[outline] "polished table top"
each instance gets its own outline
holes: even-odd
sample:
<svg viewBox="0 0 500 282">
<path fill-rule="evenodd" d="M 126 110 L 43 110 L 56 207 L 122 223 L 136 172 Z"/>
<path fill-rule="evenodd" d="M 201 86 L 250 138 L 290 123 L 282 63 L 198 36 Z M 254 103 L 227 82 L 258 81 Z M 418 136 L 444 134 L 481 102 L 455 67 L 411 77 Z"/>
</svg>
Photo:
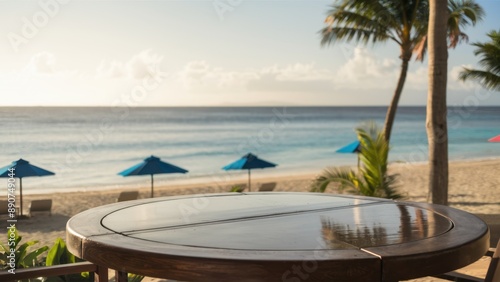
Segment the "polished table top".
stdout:
<svg viewBox="0 0 500 282">
<path fill-rule="evenodd" d="M 156 277 L 176 279 L 184 281 L 337 281 L 395 281 L 446 272 L 469 264 L 481 257 L 488 248 L 489 232 L 486 224 L 473 215 L 447 207 L 420 203 L 398 202 L 385 199 L 316 193 L 229 193 L 157 198 L 118 203 L 88 210 L 71 218 L 67 225 L 67 241 L 69 250 L 80 258 L 121 271 Z"/>
</svg>

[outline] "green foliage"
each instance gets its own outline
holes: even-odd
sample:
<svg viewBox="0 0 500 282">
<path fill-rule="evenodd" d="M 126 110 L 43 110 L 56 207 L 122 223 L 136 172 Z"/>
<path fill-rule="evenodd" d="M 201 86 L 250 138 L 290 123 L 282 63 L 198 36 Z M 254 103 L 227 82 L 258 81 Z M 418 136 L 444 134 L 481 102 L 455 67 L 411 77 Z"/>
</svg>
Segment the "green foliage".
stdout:
<svg viewBox="0 0 500 282">
<path fill-rule="evenodd" d="M 240 185 L 235 185 L 231 188 L 230 192 L 242 192 L 244 189 L 245 188 Z"/>
<path fill-rule="evenodd" d="M 127 279 L 128 277 L 128 282 L 139 282 L 143 280 L 144 278 L 144 276 L 129 273 Z"/>
<path fill-rule="evenodd" d="M 360 160 L 363 164 L 358 173 L 349 169 L 329 168 L 325 169 L 315 180 L 311 186 L 311 192 L 324 192 L 330 183 L 338 183 L 338 190 L 369 196 L 394 199 L 399 199 L 403 196 L 396 191 L 395 183 L 397 178 L 396 174 L 389 175 L 387 170 L 389 146 L 384 136 L 382 131 L 378 129 L 374 123 L 370 123 L 355 129 L 361 144 Z"/>
<path fill-rule="evenodd" d="M 462 30 L 466 27 L 470 25 L 474 26 L 477 22 L 481 21 L 485 14 L 485 13 L 481 6 L 477 4 L 475 0 L 449 0 L 448 3 L 448 39 L 450 48 L 455 48 L 457 44 L 463 41 L 468 41 L 468 37 Z"/>
<path fill-rule="evenodd" d="M 57 238 L 54 243 L 54 244 L 49 251 L 46 260 L 46 264 L 47 266 L 63 264 L 71 263 L 75 263 L 77 261 L 76 260 L 75 256 L 68 251 L 65 243 L 61 238 Z"/>
<path fill-rule="evenodd" d="M 491 41 L 484 43 L 472 43 L 473 46 L 477 47 L 474 53 L 476 56 L 480 55 L 481 57 L 479 64 L 482 70 L 465 68 L 460 74 L 459 78 L 464 81 L 469 80 L 473 80 L 478 82 L 486 88 L 495 91 L 500 91 L 500 31 L 494 31 L 494 30 L 487 34 Z"/>
<path fill-rule="evenodd" d="M 10 253 L 10 248 L 16 249 L 15 268 L 25 268 L 39 266 L 43 266 L 43 264 L 38 257 L 48 250 L 47 256 L 45 260 L 45 266 L 51 266 L 79 262 L 83 261 L 69 252 L 63 239 L 59 238 L 56 239 L 52 247 L 44 246 L 33 251 L 28 250 L 30 247 L 38 243 L 38 241 L 30 241 L 20 245 L 19 244 L 22 238 L 15 230 L 13 240 L 6 242 L 14 242 L 9 245 L 9 243 L 5 244 L 0 243 L 0 264 L 3 269 L 10 269 L 8 256 Z M 94 273 L 83 272 L 78 274 L 61 275 L 56 277 L 38 278 L 26 280 L 21 281 L 53 282 L 87 282 L 94 281 Z M 139 282 L 143 280 L 144 276 L 133 274 L 128 274 L 128 282 Z"/>
<path fill-rule="evenodd" d="M 46 258 L 46 266 L 50 266 L 64 264 L 73 263 L 82 261 L 69 252 L 65 243 L 63 239 L 57 238 L 54 243 L 54 244 L 50 249 Z M 62 276 L 44 278 L 43 281 L 46 282 L 79 282 L 94 281 L 94 274 L 87 272 L 81 272 L 83 273 L 76 274 L 60 275 Z"/>
<path fill-rule="evenodd" d="M 14 230 L 14 235 L 9 242 L 9 237 L 7 239 L 7 244 L 0 243 L 0 247 L 1 251 L 0 256 L 0 263 L 3 269 L 10 269 L 13 267 L 9 266 L 9 260 L 8 256 L 11 252 L 10 248 L 11 249 L 15 249 L 15 269 L 32 267 L 37 266 L 41 266 L 42 264 L 39 258 L 42 254 L 48 250 L 48 246 L 43 246 L 32 251 L 29 249 L 33 246 L 39 242 L 37 241 L 29 241 L 20 245 L 23 236 L 19 236 L 17 230 Z M 11 231 L 7 232 L 8 236 L 9 236 L 10 232 Z"/>
<path fill-rule="evenodd" d="M 48 253 L 46 260 L 46 265 L 48 266 L 64 264 L 80 262 L 83 261 L 69 252 L 65 243 L 63 239 L 57 238 L 54 244 Z M 43 280 L 45 282 L 87 282 L 94 281 L 94 273 L 84 272 L 78 274 L 72 274 L 55 277 L 50 277 Z M 133 274 L 128 274 L 128 282 L 139 282 L 143 280 L 144 276 Z"/>
</svg>

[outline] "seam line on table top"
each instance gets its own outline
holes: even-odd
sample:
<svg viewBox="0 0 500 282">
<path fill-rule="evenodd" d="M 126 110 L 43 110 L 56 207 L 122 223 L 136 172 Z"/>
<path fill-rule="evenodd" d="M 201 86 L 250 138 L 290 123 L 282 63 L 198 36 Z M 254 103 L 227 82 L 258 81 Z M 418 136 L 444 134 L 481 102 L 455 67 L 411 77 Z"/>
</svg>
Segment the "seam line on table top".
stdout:
<svg viewBox="0 0 500 282">
<path fill-rule="evenodd" d="M 277 217 L 282 217 L 299 214 L 303 214 L 310 213 L 344 209 L 348 208 L 352 208 L 354 206 L 345 206 L 341 207 L 335 207 L 323 208 L 314 210 L 300 211 L 286 212 L 269 215 L 270 214 L 263 215 L 243 217 L 219 220 L 207 221 L 208 222 L 191 223 L 165 227 L 157 227 L 138 230 L 134 230 L 119 232 L 114 231 L 110 229 L 103 225 L 101 220 L 101 225 L 108 230 L 117 234 L 129 235 L 134 234 L 156 230 L 169 230 L 186 228 L 193 227 L 210 225 L 215 224 L 231 223 L 233 222 L 254 220 L 259 219 L 263 219 Z M 394 204 L 394 202 L 370 202 L 372 203 L 367 203 L 355 206 L 357 207 L 362 206 L 373 206 L 383 204 Z"/>
</svg>

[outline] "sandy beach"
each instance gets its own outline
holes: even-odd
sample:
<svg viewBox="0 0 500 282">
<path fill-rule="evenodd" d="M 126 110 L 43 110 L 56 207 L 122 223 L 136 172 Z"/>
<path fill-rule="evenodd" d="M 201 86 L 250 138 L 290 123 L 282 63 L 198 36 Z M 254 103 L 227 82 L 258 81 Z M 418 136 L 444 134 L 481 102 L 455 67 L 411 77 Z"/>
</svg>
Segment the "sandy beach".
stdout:
<svg viewBox="0 0 500 282">
<path fill-rule="evenodd" d="M 474 160 L 450 162 L 449 202 L 452 207 L 476 214 L 483 214 L 500 221 L 500 159 L 492 160 Z M 39 246 L 46 245 L 51 246 L 57 237 L 65 238 L 65 225 L 68 219 L 78 213 L 91 208 L 116 202 L 116 198 L 121 190 L 113 190 L 113 191 L 45 194 L 41 195 L 25 195 L 24 200 L 24 213 L 28 213 L 27 208 L 31 200 L 49 198 L 53 199 L 52 216 L 45 214 L 36 214 L 31 218 L 17 222 L 18 232 L 23 236 L 23 241 L 32 240 L 40 240 Z M 396 173 L 400 175 L 399 181 L 400 191 L 405 194 L 407 201 L 426 202 L 427 196 L 428 164 L 409 164 L 397 163 L 390 166 L 391 173 Z M 259 178 L 256 172 L 252 182 L 255 189 L 259 183 L 268 182 L 277 182 L 276 192 L 305 192 L 309 190 L 309 185 L 316 174 L 297 174 L 287 177 L 275 177 Z M 227 192 L 234 183 L 228 181 L 213 183 L 204 186 L 199 184 L 182 185 L 163 187 L 155 187 L 155 197 L 190 194 Z M 474 268 L 471 273 L 483 271 L 489 261 L 482 259 L 479 266 Z M 140 190 L 140 198 L 148 198 L 150 192 L 149 187 L 145 187 Z M 438 281 L 437 279 L 423 278 L 414 281 Z M 336 193 L 333 188 L 327 192 Z"/>
</svg>

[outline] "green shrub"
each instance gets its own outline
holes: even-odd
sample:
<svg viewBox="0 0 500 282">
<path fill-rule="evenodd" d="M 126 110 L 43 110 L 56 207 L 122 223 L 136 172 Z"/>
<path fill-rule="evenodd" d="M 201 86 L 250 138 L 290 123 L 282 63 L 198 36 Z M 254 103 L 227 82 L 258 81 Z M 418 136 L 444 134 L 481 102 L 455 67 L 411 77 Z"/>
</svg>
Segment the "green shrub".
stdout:
<svg viewBox="0 0 500 282">
<path fill-rule="evenodd" d="M 44 265 L 39 257 L 48 250 L 48 246 L 43 246 L 32 251 L 29 249 L 40 241 L 29 241 L 20 245 L 23 236 L 19 236 L 17 230 L 13 231 L 14 236 L 9 236 L 11 233 L 11 231 L 8 232 L 7 244 L 0 243 L 0 248 L 2 252 L 0 254 L 0 262 L 2 269 L 10 269 L 15 268 L 15 269 L 32 267 Z M 15 254 L 14 265 L 10 265 L 10 258 L 8 257 L 11 253 L 11 249 L 15 249 Z"/>
<path fill-rule="evenodd" d="M 7 244 L 0 243 L 0 267 L 5 270 L 15 268 L 15 269 L 42 266 L 50 266 L 73 263 L 85 261 L 75 256 L 68 251 L 66 244 L 63 239 L 59 238 L 56 239 L 52 247 L 44 246 L 31 251 L 30 252 L 30 247 L 38 243 L 38 241 L 30 241 L 20 245 L 20 241 L 22 240 L 22 236 L 19 236 L 17 231 L 15 229 L 11 240 L 7 239 Z M 42 277 L 24 280 L 17 280 L 23 282 L 89 282 L 94 281 L 94 273 L 84 272 L 80 273 L 50 277 Z M 144 276 L 133 274 L 128 274 L 128 282 L 139 282 L 143 280 Z M 11 248 L 15 249 L 15 265 L 9 265 L 10 260 L 9 256 Z M 44 263 L 42 258 L 39 257 L 48 250 L 48 252 Z"/>
<path fill-rule="evenodd" d="M 337 183 L 339 191 L 344 191 L 367 196 L 395 199 L 399 199 L 404 196 L 396 190 L 396 180 L 398 175 L 394 174 L 389 174 L 387 169 L 389 146 L 382 131 L 373 123 L 368 123 L 355 129 L 361 144 L 360 159 L 363 165 L 359 169 L 358 173 L 350 169 L 328 168 L 323 171 L 315 180 L 311 186 L 311 192 L 324 192 L 330 183 Z"/>
<path fill-rule="evenodd" d="M 74 255 L 69 252 L 63 239 L 57 238 L 52 246 L 49 251 L 46 258 L 46 266 L 50 266 L 73 263 L 84 261 L 74 256 Z M 51 277 L 45 278 L 41 281 L 48 282 L 89 282 L 94 281 L 94 273 L 82 272 L 82 273 L 63 275 L 55 277 Z"/>
</svg>

